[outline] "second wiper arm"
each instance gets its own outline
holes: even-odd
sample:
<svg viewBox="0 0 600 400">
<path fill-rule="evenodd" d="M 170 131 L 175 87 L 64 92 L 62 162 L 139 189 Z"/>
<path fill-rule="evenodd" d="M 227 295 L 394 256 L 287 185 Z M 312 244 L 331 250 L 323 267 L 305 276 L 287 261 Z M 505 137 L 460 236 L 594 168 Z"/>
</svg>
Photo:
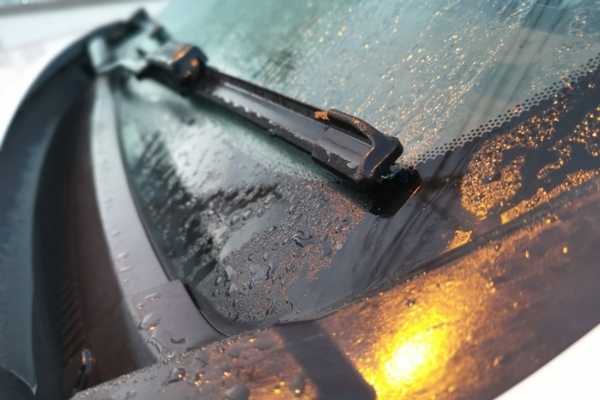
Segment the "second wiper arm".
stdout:
<svg viewBox="0 0 600 400">
<path fill-rule="evenodd" d="M 99 68 L 100 72 L 107 72 L 114 69 L 123 69 L 139 77 L 157 80 L 186 95 L 199 97 L 213 102 L 230 110 L 239 116 L 267 130 L 273 135 L 282 139 L 311 155 L 314 161 L 339 176 L 359 187 L 368 187 L 390 172 L 390 168 L 402 153 L 403 148 L 398 139 L 384 134 L 360 119 L 333 109 L 323 111 L 248 82 L 227 75 L 206 65 L 207 58 L 201 50 L 193 45 L 168 42 L 153 52 L 134 59 L 119 60 Z"/>
</svg>

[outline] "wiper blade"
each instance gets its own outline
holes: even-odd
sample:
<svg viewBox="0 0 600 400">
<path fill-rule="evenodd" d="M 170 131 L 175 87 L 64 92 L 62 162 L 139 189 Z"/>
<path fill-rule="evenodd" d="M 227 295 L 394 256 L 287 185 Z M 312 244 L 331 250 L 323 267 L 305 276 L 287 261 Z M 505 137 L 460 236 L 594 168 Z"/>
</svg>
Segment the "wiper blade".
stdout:
<svg viewBox="0 0 600 400">
<path fill-rule="evenodd" d="M 98 73 L 106 73 L 116 70 L 123 70 L 140 78 L 156 80 L 185 95 L 203 98 L 226 108 L 241 117 L 267 130 L 273 135 L 282 139 L 311 155 L 314 161 L 339 176 L 359 187 L 368 187 L 390 173 L 390 168 L 402 153 L 403 147 L 397 138 L 385 135 L 361 119 L 333 109 L 324 111 L 253 84 L 227 75 L 206 65 L 207 58 L 197 46 L 168 41 L 155 51 L 111 62 L 106 62 L 107 49 L 102 39 L 98 39 L 90 44 L 90 55 Z"/>
</svg>

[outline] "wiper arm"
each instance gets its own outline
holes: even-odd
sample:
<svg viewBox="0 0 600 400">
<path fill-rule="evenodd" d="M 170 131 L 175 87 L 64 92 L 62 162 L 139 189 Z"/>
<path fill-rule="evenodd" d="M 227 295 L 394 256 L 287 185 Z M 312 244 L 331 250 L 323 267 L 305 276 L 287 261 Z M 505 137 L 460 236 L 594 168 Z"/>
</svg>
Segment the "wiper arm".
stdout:
<svg viewBox="0 0 600 400">
<path fill-rule="evenodd" d="M 390 168 L 402 153 L 403 147 L 397 138 L 385 135 L 362 120 L 334 109 L 323 111 L 248 82 L 227 75 L 206 65 L 207 58 L 197 46 L 169 41 L 153 52 L 107 63 L 102 53 L 106 53 L 106 46 L 101 38 L 90 44 L 92 62 L 100 74 L 117 70 L 124 70 L 142 79 L 147 78 L 159 81 L 186 95 L 200 97 L 222 106 L 309 154 L 316 162 L 332 172 L 359 187 L 368 187 L 390 172 Z"/>
</svg>

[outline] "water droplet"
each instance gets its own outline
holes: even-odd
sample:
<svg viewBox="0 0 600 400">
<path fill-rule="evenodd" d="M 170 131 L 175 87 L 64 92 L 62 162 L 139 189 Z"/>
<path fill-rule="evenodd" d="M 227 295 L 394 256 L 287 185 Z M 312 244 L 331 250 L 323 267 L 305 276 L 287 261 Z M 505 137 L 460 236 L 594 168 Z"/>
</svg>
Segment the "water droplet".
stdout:
<svg viewBox="0 0 600 400">
<path fill-rule="evenodd" d="M 200 367 L 204 367 L 208 365 L 209 356 L 208 355 L 204 350 L 199 350 L 194 353 L 194 364 Z"/>
<path fill-rule="evenodd" d="M 332 254 L 332 247 L 330 243 L 329 243 L 326 238 L 322 243 L 321 255 L 321 259 L 328 257 Z"/>
<path fill-rule="evenodd" d="M 305 391 L 305 378 L 303 374 L 301 373 L 297 373 L 299 374 L 294 375 L 290 382 L 288 386 L 289 390 L 297 397 L 301 396 Z"/>
<path fill-rule="evenodd" d="M 279 304 L 280 300 L 281 299 L 277 300 L 274 297 L 273 299 L 269 299 L 270 303 L 269 307 L 266 312 L 266 316 L 269 316 L 274 314 L 277 306 Z"/>
<path fill-rule="evenodd" d="M 120 253 L 117 257 L 117 261 L 122 262 L 130 255 L 127 253 Z"/>
<path fill-rule="evenodd" d="M 149 301 L 154 301 L 160 298 L 160 293 L 153 293 L 144 297 L 144 300 Z"/>
<path fill-rule="evenodd" d="M 231 222 L 230 223 L 233 227 L 233 225 L 237 225 L 242 220 L 242 216 L 237 214 L 231 218 Z"/>
<path fill-rule="evenodd" d="M 291 263 L 285 266 L 286 272 L 294 272 L 297 268 L 295 264 L 293 263 Z"/>
<path fill-rule="evenodd" d="M 227 353 L 230 357 L 234 358 L 238 358 L 240 356 L 241 352 L 242 351 L 240 347 L 233 347 L 229 349 Z"/>
<path fill-rule="evenodd" d="M 185 369 L 181 368 L 176 368 L 172 369 L 167 378 L 163 383 L 162 386 L 166 386 L 173 383 L 181 381 L 186 378 L 186 373 Z"/>
<path fill-rule="evenodd" d="M 165 346 L 158 340 L 154 337 L 152 337 L 147 340 L 147 342 L 156 348 L 159 355 L 163 358 L 168 359 L 172 358 L 175 354 L 174 350 L 169 348 Z"/>
<path fill-rule="evenodd" d="M 267 279 L 269 279 L 273 277 L 276 270 L 279 265 L 279 260 L 276 259 L 276 258 L 272 258 L 267 264 L 268 268 Z"/>
<path fill-rule="evenodd" d="M 239 383 L 237 384 L 226 391 L 225 394 L 226 399 L 233 400 L 246 400 L 250 397 L 250 392 L 246 385 L 243 383 Z"/>
<path fill-rule="evenodd" d="M 265 278 L 267 276 L 269 267 L 265 265 L 254 264 L 250 266 L 250 269 L 251 273 L 254 277 L 253 280 L 257 280 Z"/>
<path fill-rule="evenodd" d="M 128 390 L 125 395 L 125 396 L 124 400 L 130 400 L 134 399 L 137 395 L 137 392 L 134 390 Z"/>
<path fill-rule="evenodd" d="M 252 214 L 252 210 L 250 209 L 246 210 L 242 213 L 242 217 L 245 221 L 246 220 L 250 218 Z"/>
<path fill-rule="evenodd" d="M 238 288 L 236 284 L 234 283 L 232 283 L 229 288 L 227 293 L 230 295 L 232 295 L 238 292 Z"/>
<path fill-rule="evenodd" d="M 186 342 L 186 341 L 185 337 L 178 339 L 172 338 L 170 339 L 171 343 L 176 344 L 185 344 Z"/>
<path fill-rule="evenodd" d="M 258 350 L 266 350 L 272 347 L 273 346 L 273 342 L 265 335 L 264 335 L 257 338 L 256 339 L 253 343 L 253 347 Z"/>
<path fill-rule="evenodd" d="M 296 258 L 301 258 L 303 253 L 303 251 L 302 253 L 303 248 L 299 246 L 300 247 L 296 247 L 296 248 L 293 252 L 293 256 Z"/>
<path fill-rule="evenodd" d="M 154 331 L 159 324 L 160 322 L 160 318 L 155 316 L 152 314 L 148 314 L 143 317 L 142 321 L 138 324 L 138 329 L 142 330 L 146 330 L 150 332 Z"/>
<path fill-rule="evenodd" d="M 194 385 L 197 387 L 201 386 L 203 374 L 202 372 L 198 372 L 195 377 L 194 381 Z"/>
<path fill-rule="evenodd" d="M 228 265 L 229 266 L 225 266 L 225 270 L 228 282 L 229 281 L 230 281 L 236 276 L 236 272 L 235 271 L 232 267 Z"/>
<path fill-rule="evenodd" d="M 132 270 L 132 266 L 131 265 L 127 265 L 122 267 L 121 267 L 117 270 L 122 273 Z"/>
<path fill-rule="evenodd" d="M 299 246 L 304 247 L 315 242 L 315 239 L 309 234 L 303 231 L 298 231 L 292 236 L 292 240 Z"/>
</svg>

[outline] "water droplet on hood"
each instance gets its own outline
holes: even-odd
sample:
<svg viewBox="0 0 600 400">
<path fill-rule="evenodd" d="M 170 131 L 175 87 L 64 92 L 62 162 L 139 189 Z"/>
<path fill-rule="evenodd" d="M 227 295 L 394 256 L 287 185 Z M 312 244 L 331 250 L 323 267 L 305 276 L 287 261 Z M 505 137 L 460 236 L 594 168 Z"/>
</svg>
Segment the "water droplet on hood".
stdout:
<svg viewBox="0 0 600 400">
<path fill-rule="evenodd" d="M 186 373 L 185 369 L 181 368 L 175 368 L 173 369 L 172 369 L 167 378 L 163 383 L 164 384 L 161 385 L 166 386 L 173 383 L 181 381 L 186 378 Z"/>
<path fill-rule="evenodd" d="M 246 220 L 250 218 L 252 214 L 252 209 L 247 209 L 241 215 L 243 220 Z"/>
<path fill-rule="evenodd" d="M 127 265 L 122 267 L 121 267 L 117 270 L 122 273 L 132 270 L 132 266 L 131 265 Z"/>
<path fill-rule="evenodd" d="M 240 356 L 241 352 L 241 348 L 239 347 L 231 347 L 227 352 L 228 355 L 233 358 L 237 358 Z"/>
<path fill-rule="evenodd" d="M 253 264 L 250 267 L 251 274 L 255 277 L 254 278 L 253 280 L 257 280 L 261 279 L 266 278 L 269 268 L 268 266 L 264 265 Z"/>
<path fill-rule="evenodd" d="M 150 337 L 147 342 L 152 345 L 156 348 L 160 356 L 160 357 L 168 359 L 173 357 L 175 354 L 174 350 L 167 347 L 162 344 L 159 340 L 154 337 Z"/>
<path fill-rule="evenodd" d="M 225 266 L 225 272 L 227 276 L 227 280 L 231 280 L 236 276 L 236 272 L 235 271 L 232 267 L 228 265 L 229 266 Z"/>
<path fill-rule="evenodd" d="M 144 297 L 144 300 L 150 301 L 154 301 L 160 298 L 160 293 L 153 293 Z"/>
<path fill-rule="evenodd" d="M 160 321 L 160 317 L 154 316 L 152 313 L 145 315 L 142 320 L 138 325 L 138 329 L 143 330 L 152 331 L 159 325 Z"/>
<path fill-rule="evenodd" d="M 266 350 L 272 347 L 274 343 L 265 336 L 261 336 L 256 338 L 256 339 L 253 343 L 253 347 L 258 350 Z"/>
<path fill-rule="evenodd" d="M 285 266 L 286 273 L 287 272 L 294 272 L 297 268 L 295 264 L 293 263 L 291 263 Z"/>
<path fill-rule="evenodd" d="M 250 397 L 250 392 L 246 385 L 243 383 L 239 383 L 234 386 L 226 391 L 225 394 L 226 399 L 231 400 L 246 400 Z"/>
<path fill-rule="evenodd" d="M 176 344 L 185 344 L 186 342 L 186 341 L 185 337 L 177 339 L 173 338 L 170 339 L 171 343 Z"/>
<path fill-rule="evenodd" d="M 321 259 L 328 257 L 332 254 L 332 247 L 330 243 L 328 241 L 328 237 L 326 236 L 323 237 L 321 241 L 322 243 L 321 255 Z"/>
<path fill-rule="evenodd" d="M 134 399 L 137 395 L 137 392 L 134 390 L 130 390 L 126 392 L 124 400 L 130 400 Z"/>
<path fill-rule="evenodd" d="M 201 351 L 196 351 L 194 354 L 194 358 L 193 365 L 197 367 L 202 369 L 208 365 L 209 357 L 207 353 L 203 350 L 199 350 Z"/>
<path fill-rule="evenodd" d="M 234 283 L 232 283 L 229 288 L 227 293 L 230 295 L 237 293 L 238 289 L 237 285 Z"/>
<path fill-rule="evenodd" d="M 315 242 L 315 239 L 309 234 L 303 231 L 297 231 L 292 237 L 292 238 L 297 245 L 301 247 L 304 247 Z"/>
<path fill-rule="evenodd" d="M 289 390 L 297 397 L 301 396 L 304 393 L 305 389 L 305 379 L 303 374 L 302 373 L 298 373 L 292 378 L 288 386 Z"/>
</svg>

